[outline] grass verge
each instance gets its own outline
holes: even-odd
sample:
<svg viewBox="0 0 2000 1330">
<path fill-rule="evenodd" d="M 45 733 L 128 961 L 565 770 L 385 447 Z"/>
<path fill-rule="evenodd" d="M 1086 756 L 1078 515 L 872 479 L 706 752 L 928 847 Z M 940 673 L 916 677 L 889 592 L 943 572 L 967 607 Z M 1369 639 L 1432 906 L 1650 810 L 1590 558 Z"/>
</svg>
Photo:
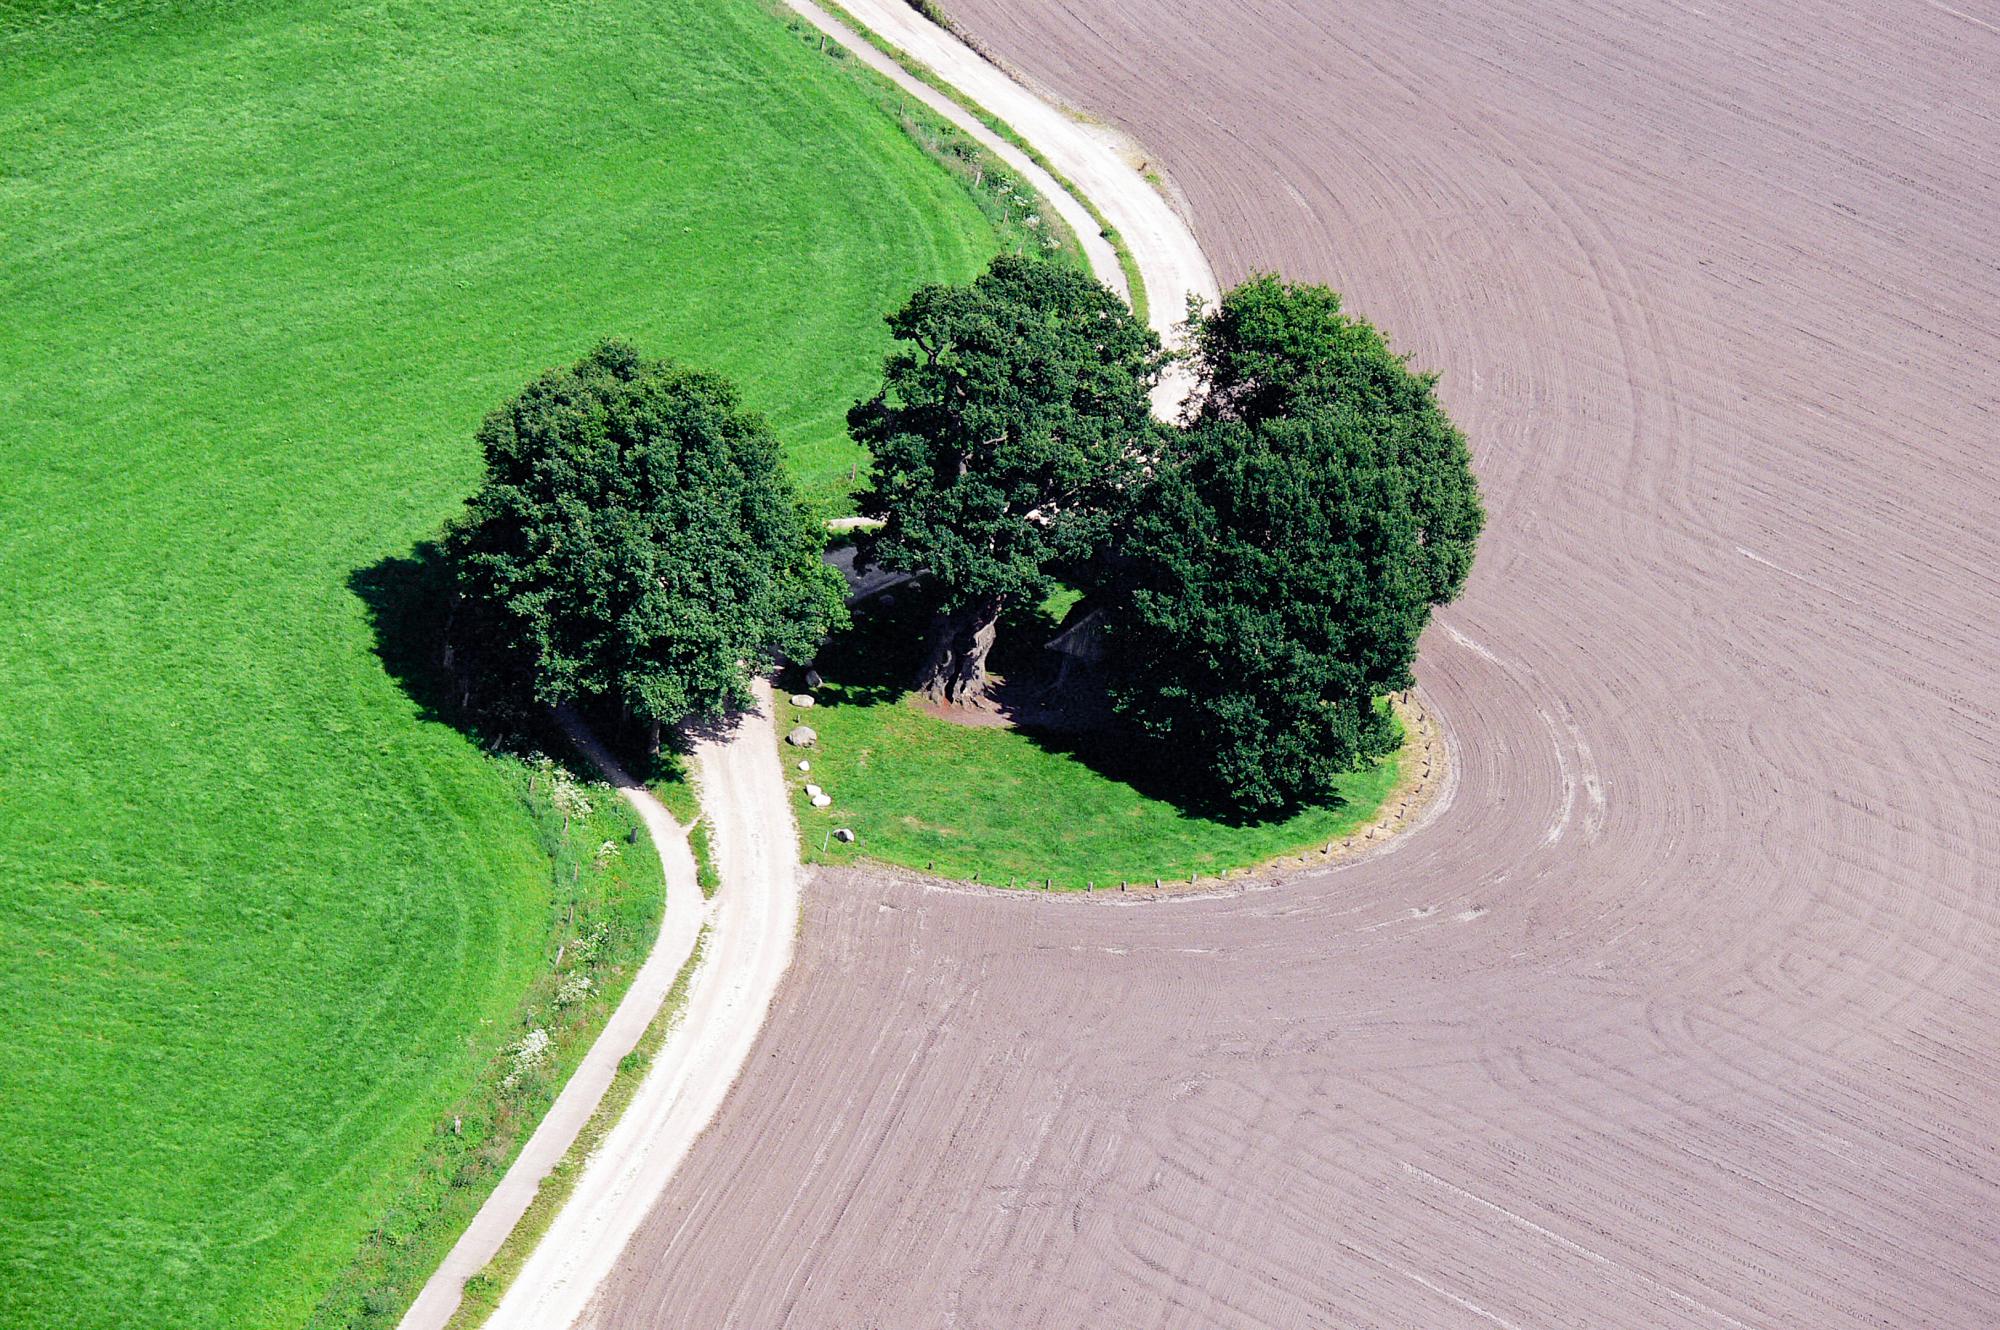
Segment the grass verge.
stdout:
<svg viewBox="0 0 2000 1330">
<path fill-rule="evenodd" d="M 685 1011 L 689 983 L 703 960 L 711 928 L 704 924 L 688 958 L 636 1046 L 621 1061 L 601 1102 L 561 1160 L 550 1170 L 524 1214 L 490 1262 L 465 1282 L 463 1302 L 447 1324 L 447 1330 L 470 1330 L 485 1323 L 569 1197 L 593 1155 L 629 1105 L 668 1035 L 677 1027 Z"/>
<path fill-rule="evenodd" d="M 704 899 L 712 899 L 719 885 L 719 877 L 713 861 L 710 832 L 692 777 L 685 774 L 685 761 L 677 759 L 675 765 L 683 774 L 673 778 L 650 778 L 647 784 L 669 812 L 687 831 L 689 845 L 697 866 L 698 883 Z"/>
<path fill-rule="evenodd" d="M 473 1090 L 438 1118 L 420 1165 L 308 1319 L 308 1327 L 393 1327 L 520 1150 L 621 999 L 657 936 L 665 890 L 659 856 L 640 820 L 607 784 L 580 782 L 561 766 L 545 760 L 520 764 L 525 806 L 549 857 L 552 907 L 548 960 L 509 1024 L 506 1046 L 490 1059 Z"/>
</svg>

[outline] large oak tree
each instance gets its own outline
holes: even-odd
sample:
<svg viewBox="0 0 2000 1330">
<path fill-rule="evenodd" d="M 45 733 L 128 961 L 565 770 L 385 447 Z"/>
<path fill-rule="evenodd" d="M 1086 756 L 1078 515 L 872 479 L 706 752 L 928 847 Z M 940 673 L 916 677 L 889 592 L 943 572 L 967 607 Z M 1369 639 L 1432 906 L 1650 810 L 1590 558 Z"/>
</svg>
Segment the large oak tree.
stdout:
<svg viewBox="0 0 2000 1330">
<path fill-rule="evenodd" d="M 445 553 L 466 602 L 459 636 L 491 668 L 511 672 L 543 704 L 606 697 L 651 722 L 655 744 L 661 726 L 747 705 L 749 675 L 779 652 L 806 656 L 845 616 L 841 579 L 821 561 L 824 533 L 795 500 L 770 427 L 721 378 L 641 356 L 624 343 L 607 342 L 574 366 L 545 374 L 488 418 L 478 436 L 487 467 L 484 482 L 444 538 Z"/>
<path fill-rule="evenodd" d="M 885 360 L 883 389 L 849 413 L 850 432 L 873 453 L 872 486 L 863 508 L 887 522 L 873 544 L 873 557 L 888 568 L 930 573 L 944 593 L 916 687 L 935 700 L 963 703 L 980 695 L 999 618 L 1008 605 L 1034 602 L 1050 592 L 1050 568 L 1085 557 L 1102 543 L 1150 445 L 1149 392 L 1162 366 L 1159 340 L 1116 295 L 1084 273 L 1038 260 L 1003 255 L 968 286 L 925 286 L 887 320 L 901 346 Z"/>
<path fill-rule="evenodd" d="M 1484 516 L 1464 439 L 1437 404 L 1431 378 L 1412 372 L 1369 324 L 1344 316 L 1332 291 L 1259 276 L 1234 290 L 1190 328 L 1201 385 L 1186 428 L 1166 434 L 1154 473 L 1113 542 L 1120 595 L 1109 625 L 1114 705 L 1141 729 L 1189 758 L 1188 771 L 1202 773 L 1208 798 L 1243 815 L 1268 816 L 1329 797 L 1335 776 L 1394 748 L 1397 727 L 1377 704 L 1381 694 L 1409 686 L 1416 645 L 1432 608 L 1459 593 Z"/>
</svg>

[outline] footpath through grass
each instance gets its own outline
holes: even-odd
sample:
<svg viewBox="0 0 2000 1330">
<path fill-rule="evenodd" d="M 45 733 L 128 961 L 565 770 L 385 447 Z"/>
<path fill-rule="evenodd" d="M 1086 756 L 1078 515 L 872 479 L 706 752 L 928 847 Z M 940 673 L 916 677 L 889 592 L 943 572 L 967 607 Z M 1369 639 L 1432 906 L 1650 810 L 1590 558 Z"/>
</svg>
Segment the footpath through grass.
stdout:
<svg viewBox="0 0 2000 1330">
<path fill-rule="evenodd" d="M 858 453 L 841 430 L 846 405 L 871 387 L 886 340 L 880 317 L 921 281 L 970 277 L 1000 242 L 975 200 L 880 111 L 876 93 L 750 0 L 179 4 L 0 4 L 0 440 L 0 1014 L 10 1039 L 0 1070 L 0 1326 L 295 1327 L 342 1279 L 341 1318 L 392 1320 L 396 1290 L 343 1280 L 371 1235 L 408 1236 L 408 1203 L 458 1147 L 438 1135 L 524 1035 L 561 938 L 549 857 L 520 801 L 523 778 L 413 699 L 378 653 L 370 604 L 394 594 L 400 559 L 471 491 L 480 416 L 537 372 L 613 333 L 728 374 L 772 417 L 808 487 L 836 502 Z"/>
<path fill-rule="evenodd" d="M 1323 845 L 1373 821 L 1400 776 L 1398 755 L 1340 779 L 1336 803 L 1273 821 L 1236 825 L 1178 807 L 1175 773 L 1109 735 L 1018 728 L 976 727 L 940 719 L 904 689 L 914 672 L 926 613 L 919 594 L 905 590 L 895 610 L 872 612 L 823 652 L 817 668 L 826 676 L 809 710 L 779 698 L 779 734 L 803 723 L 818 733 L 813 751 L 783 747 L 807 861 L 838 864 L 873 860 L 991 884 L 1076 889 L 1211 876 Z M 1036 651 L 1074 602 L 1074 593 L 1059 593 L 1039 614 L 1018 616 L 995 663 L 1024 677 L 1038 666 Z M 811 807 L 804 785 L 819 784 L 834 802 L 825 809 Z M 840 826 L 857 833 L 851 844 L 830 836 Z"/>
</svg>

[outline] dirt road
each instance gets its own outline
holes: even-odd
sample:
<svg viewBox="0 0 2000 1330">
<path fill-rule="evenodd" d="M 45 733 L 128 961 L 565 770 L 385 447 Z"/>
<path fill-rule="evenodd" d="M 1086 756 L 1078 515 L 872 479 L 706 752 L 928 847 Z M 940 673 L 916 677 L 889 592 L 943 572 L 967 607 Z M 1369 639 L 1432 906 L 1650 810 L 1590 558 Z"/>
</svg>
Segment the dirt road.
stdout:
<svg viewBox="0 0 2000 1330">
<path fill-rule="evenodd" d="M 565 713 L 560 720 L 571 741 L 641 818 L 662 863 L 666 897 L 661 928 L 650 953 L 614 1012 L 522 1150 L 400 1322 L 400 1330 L 440 1330 L 460 1306 L 464 1281 L 486 1265 L 511 1233 L 550 1171 L 569 1149 L 607 1091 L 621 1059 L 634 1049 L 694 948 L 704 914 L 696 867 L 684 832 L 653 793 L 634 780 L 588 730 Z"/>
<path fill-rule="evenodd" d="M 1149 298 L 1149 321 L 1167 346 L 1178 346 L 1177 325 L 1184 319 L 1188 296 L 1214 300 L 1218 289 L 1207 256 L 1184 218 L 1134 168 L 1117 136 L 1068 115 L 1006 75 L 925 18 L 905 0 L 851 0 L 841 6 L 883 38 L 936 73 L 1025 138 L 1091 201 L 1127 240 Z M 1078 234 L 1090 265 L 1100 279 L 1130 299 L 1115 256 L 1087 211 L 1047 172 L 952 101 L 914 77 L 809 0 L 787 0 L 795 11 L 841 40 L 855 55 L 976 137 L 1034 184 Z M 1176 368 L 1163 376 L 1153 395 L 1155 411 L 1167 419 L 1176 416 L 1191 384 Z"/>
<path fill-rule="evenodd" d="M 954 0 L 963 23 L 1038 78 L 1139 134 L 1189 193 L 1196 230 L 1226 281 L 1262 264 L 1335 283 L 1430 368 L 1473 438 L 1494 518 L 1469 594 L 1430 634 L 1420 672 L 1457 745 L 1457 797 L 1396 855 L 1236 897 L 1145 906 L 949 892 L 841 873 L 810 884 L 802 949 L 741 1083 L 626 1252 L 594 1323 L 606 1326 L 1613 1328 L 1982 1330 L 2000 1323 L 2000 1038 L 2000 369 L 2000 30 L 1968 5 L 1572 3 Z"/>
<path fill-rule="evenodd" d="M 711 923 L 706 953 L 689 987 L 685 1013 L 638 1090 L 487 1325 L 492 1330 L 557 1330 L 576 1321 L 604 1274 L 722 1102 L 752 1046 L 774 992 L 790 961 L 798 918 L 797 851 L 788 797 L 777 759 L 768 686 L 758 681 L 758 710 L 741 717 L 730 732 L 698 740 L 693 754 L 721 887 L 705 910 L 673 901 L 668 908 Z"/>
</svg>

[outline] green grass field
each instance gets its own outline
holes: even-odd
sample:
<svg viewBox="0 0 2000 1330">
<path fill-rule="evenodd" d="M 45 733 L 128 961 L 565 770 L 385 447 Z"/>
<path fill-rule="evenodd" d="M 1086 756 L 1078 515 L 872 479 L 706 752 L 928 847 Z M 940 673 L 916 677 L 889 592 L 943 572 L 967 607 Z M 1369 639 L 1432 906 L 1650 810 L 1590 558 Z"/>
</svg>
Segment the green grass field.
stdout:
<svg viewBox="0 0 2000 1330">
<path fill-rule="evenodd" d="M 1321 846 L 1373 821 L 1401 772 L 1397 754 L 1339 780 L 1336 802 L 1263 823 L 1233 824 L 1186 811 L 1172 799 L 1180 782 L 1132 748 L 1102 735 L 1052 734 L 1023 729 L 973 727 L 941 719 L 918 704 L 903 686 L 915 672 L 926 612 L 921 594 L 905 591 L 895 611 L 874 611 L 823 651 L 817 665 L 826 678 L 809 710 L 778 698 L 778 733 L 803 723 L 818 733 L 813 751 L 782 747 L 807 860 L 835 864 L 872 860 L 993 884 L 1078 889 L 1213 875 Z M 993 662 L 1002 672 L 1034 665 L 1035 643 L 1047 638 L 1078 600 L 1075 591 L 1059 590 L 1038 612 L 1007 623 Z M 803 787 L 819 784 L 835 801 L 826 809 L 812 808 Z M 838 826 L 853 829 L 857 840 L 844 844 L 828 834 Z"/>
<path fill-rule="evenodd" d="M 0 431 L 8 462 L 0 493 L 0 1008 L 10 1040 L 0 1064 L 0 1326 L 261 1328 L 302 1324 L 375 1233 L 400 1234 L 400 1205 L 437 1164 L 437 1131 L 514 1040 L 557 937 L 549 858 L 520 802 L 521 776 L 427 714 L 389 676 L 351 579 L 430 533 L 474 484 L 479 417 L 529 378 L 613 333 L 733 376 L 774 422 L 808 488 L 836 502 L 857 454 L 840 429 L 845 406 L 869 387 L 886 343 L 879 318 L 921 280 L 968 277 L 1000 242 L 976 199 L 916 147 L 855 76 L 749 0 L 278 4 L 0 4 Z"/>
</svg>

